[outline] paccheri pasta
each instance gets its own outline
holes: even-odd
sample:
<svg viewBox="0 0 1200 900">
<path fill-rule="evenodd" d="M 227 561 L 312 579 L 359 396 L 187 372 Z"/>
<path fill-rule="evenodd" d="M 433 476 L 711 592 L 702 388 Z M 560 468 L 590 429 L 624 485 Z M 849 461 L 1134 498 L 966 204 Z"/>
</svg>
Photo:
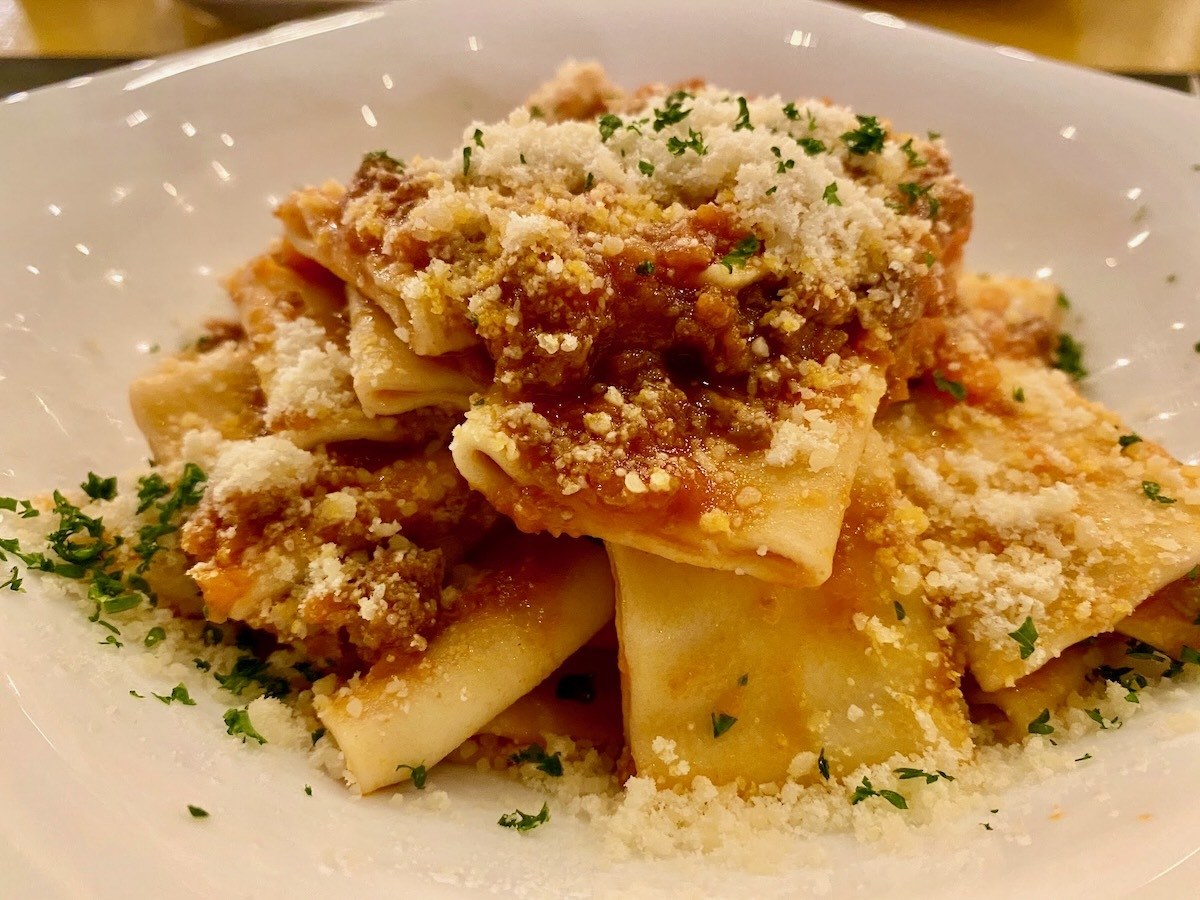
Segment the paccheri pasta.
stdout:
<svg viewBox="0 0 1200 900">
<path fill-rule="evenodd" d="M 247 651 L 218 681 L 232 692 L 298 697 L 360 791 L 424 780 L 436 763 L 485 754 L 562 776 L 556 735 L 609 760 L 612 778 L 681 793 L 700 780 L 748 795 L 778 796 L 782 786 L 850 784 L 864 768 L 909 758 L 967 767 L 982 746 L 1044 733 L 1062 709 L 1085 711 L 1114 684 L 1129 695 L 1200 660 L 1200 475 L 1077 393 L 1078 347 L 1061 331 L 1058 292 L 1044 284 L 961 272 L 973 207 L 940 139 L 896 133 L 887 122 L 820 101 L 741 96 L 699 82 L 622 92 L 594 66 L 571 66 L 502 122 L 470 125 L 449 158 L 404 161 L 369 153 L 350 182 L 299 190 L 280 205 L 281 239 L 227 280 L 237 317 L 133 383 L 130 402 L 156 462 L 122 506 L 115 482 L 90 476 L 83 495 L 0 503 L 26 527 L 58 517 L 38 538 L 0 543 L 27 566 L 85 586 L 97 621 L 117 636 L 122 614 L 154 604 L 200 626 L 209 643 Z M 879 798 L 904 809 L 904 795 L 864 779 L 845 802 Z M 248 710 L 229 710 L 228 732 L 261 741 Z M 545 811 L 503 822 L 523 830 L 546 820 Z M 900 767 L 932 782 L 951 773 Z"/>
</svg>

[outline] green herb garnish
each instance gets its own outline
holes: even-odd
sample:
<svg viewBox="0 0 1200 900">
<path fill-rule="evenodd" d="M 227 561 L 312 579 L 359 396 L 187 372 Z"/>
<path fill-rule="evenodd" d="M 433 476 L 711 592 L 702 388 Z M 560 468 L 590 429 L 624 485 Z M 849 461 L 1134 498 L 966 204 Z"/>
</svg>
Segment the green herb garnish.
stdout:
<svg viewBox="0 0 1200 900">
<path fill-rule="evenodd" d="M 754 130 L 754 126 L 751 123 L 746 97 L 742 96 L 737 98 L 737 102 L 739 110 L 739 115 L 734 125 L 733 131 L 746 130 Z"/>
<path fill-rule="evenodd" d="M 1162 487 L 1159 483 L 1152 481 L 1142 481 L 1142 488 L 1144 495 L 1152 501 L 1165 505 L 1174 504 L 1176 499 L 1161 494 Z"/>
<path fill-rule="evenodd" d="M 909 167 L 920 167 L 926 165 L 926 161 L 918 155 L 912 146 L 914 139 L 910 137 L 900 148 L 906 157 L 907 161 Z"/>
<path fill-rule="evenodd" d="M 645 177 L 652 177 L 655 171 L 655 166 L 647 160 L 640 160 L 638 163 L 638 169 Z"/>
<path fill-rule="evenodd" d="M 549 821 L 550 817 L 548 805 L 544 802 L 539 814 L 533 815 L 525 813 L 518 809 L 511 813 L 502 814 L 497 823 L 502 827 L 513 828 L 522 833 L 529 831 Z"/>
<path fill-rule="evenodd" d="M 856 115 L 856 119 L 859 123 L 859 128 L 842 134 L 840 138 L 852 154 L 859 155 L 882 152 L 886 132 L 879 124 L 876 117 Z"/>
<path fill-rule="evenodd" d="M 934 372 L 934 379 L 935 386 L 938 390 L 951 396 L 958 402 L 966 401 L 967 396 L 967 391 L 961 382 L 946 379 L 941 372 Z"/>
<path fill-rule="evenodd" d="M 623 127 L 623 121 L 618 116 L 611 114 L 604 114 L 598 121 L 599 130 L 602 143 L 606 142 L 618 130 Z"/>
<path fill-rule="evenodd" d="M 1049 724 L 1050 716 L 1050 710 L 1044 709 L 1038 716 L 1027 725 L 1027 731 L 1031 734 L 1047 735 L 1055 732 L 1055 727 Z"/>
<path fill-rule="evenodd" d="M 728 732 L 738 720 L 734 717 L 723 712 L 717 713 L 715 712 L 711 714 L 711 722 L 713 737 L 718 738 Z"/>
<path fill-rule="evenodd" d="M 1083 363 L 1084 346 L 1068 334 L 1063 332 L 1059 334 L 1056 347 L 1052 354 L 1051 365 L 1055 368 L 1062 370 L 1074 380 L 1081 380 L 1089 374 Z"/>
<path fill-rule="evenodd" d="M 167 705 L 176 702 L 188 706 L 195 706 L 196 702 L 190 697 L 188 690 L 184 684 L 180 683 L 173 689 L 169 695 L 165 695 L 151 694 L 157 699 Z"/>
<path fill-rule="evenodd" d="M 738 242 L 730 252 L 723 256 L 720 261 L 731 274 L 734 267 L 745 268 L 747 262 L 758 250 L 760 246 L 759 240 L 752 234 L 748 234 Z"/>
<path fill-rule="evenodd" d="M 857 786 L 851 796 L 851 804 L 855 805 L 871 797 L 881 797 L 898 809 L 904 810 L 908 808 L 906 798 L 897 792 L 889 790 L 875 790 L 868 777 L 864 777 L 861 785 Z"/>
<path fill-rule="evenodd" d="M 948 774 L 941 770 L 936 770 L 933 774 L 920 769 L 903 767 L 894 770 L 894 773 L 902 780 L 924 778 L 927 784 L 931 784 L 940 779 L 948 781 L 954 781 L 955 777 Z"/>
<path fill-rule="evenodd" d="M 563 773 L 563 767 L 560 753 L 548 754 L 542 746 L 535 744 L 531 744 L 524 749 L 508 757 L 511 764 L 534 763 L 537 769 L 553 777 L 561 777 Z"/>
<path fill-rule="evenodd" d="M 80 485 L 89 498 L 96 500 L 111 501 L 117 494 L 117 477 L 101 478 L 94 473 L 89 471 L 85 482 Z"/>
<path fill-rule="evenodd" d="M 210 815 L 204 808 L 189 804 L 187 807 L 188 811 L 192 817 L 197 819 L 206 818 Z"/>
<path fill-rule="evenodd" d="M 817 763 L 819 773 L 827 782 L 830 778 L 830 769 L 825 754 L 825 749 L 823 746 L 819 753 Z"/>
<path fill-rule="evenodd" d="M 223 718 L 226 725 L 228 735 L 241 736 L 243 744 L 248 739 L 256 740 L 261 746 L 267 742 L 254 728 L 247 710 L 243 708 L 231 708 L 226 711 Z"/>
<path fill-rule="evenodd" d="M 428 772 L 426 767 L 423 763 L 416 766 L 401 764 L 396 767 L 396 772 L 404 769 L 408 769 L 410 773 L 410 781 L 417 790 L 425 790 Z"/>
<path fill-rule="evenodd" d="M 1032 617 L 1027 617 L 1017 630 L 1008 634 L 1018 645 L 1020 649 L 1020 656 L 1022 660 L 1029 658 L 1034 652 L 1038 637 L 1038 633 Z"/>
</svg>

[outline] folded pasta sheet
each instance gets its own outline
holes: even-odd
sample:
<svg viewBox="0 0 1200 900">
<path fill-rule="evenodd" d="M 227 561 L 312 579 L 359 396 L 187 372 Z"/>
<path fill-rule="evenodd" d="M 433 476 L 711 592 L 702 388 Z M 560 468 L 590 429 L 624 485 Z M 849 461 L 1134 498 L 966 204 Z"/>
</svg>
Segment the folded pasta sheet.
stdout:
<svg viewBox="0 0 1200 900">
<path fill-rule="evenodd" d="M 1079 396 L 1062 372 L 1015 360 L 1000 360 L 1001 385 L 992 395 L 963 404 L 947 389 L 923 388 L 911 402 L 887 410 L 876 424 L 889 443 L 901 489 L 930 519 L 920 544 L 922 559 L 910 575 L 932 599 L 947 606 L 975 678 L 986 691 L 1007 687 L 1082 639 L 1113 629 L 1149 595 L 1182 576 L 1200 561 L 1200 469 L 1181 465 L 1153 443 L 1129 438 L 1118 417 Z"/>
<path fill-rule="evenodd" d="M 570 657 L 548 678 L 480 728 L 479 734 L 491 735 L 520 744 L 543 742 L 553 737 L 563 736 L 617 751 L 623 748 L 623 734 L 620 679 L 617 666 L 616 649 L 585 646 Z"/>
<path fill-rule="evenodd" d="M 468 409 L 470 395 L 484 389 L 491 376 L 469 354 L 450 354 L 440 357 L 423 357 L 416 354 L 398 335 L 393 320 L 372 301 L 354 288 L 347 288 L 348 310 L 350 323 L 348 341 L 354 389 L 365 412 L 372 416 L 396 415 L 429 406 L 440 406 L 463 410 Z"/>
<path fill-rule="evenodd" d="M 638 772 L 662 783 L 681 783 L 701 774 L 719 783 L 736 782 L 748 786 L 796 778 L 817 779 L 817 759 L 822 755 L 831 773 L 846 774 L 857 766 L 944 745 L 965 753 L 971 749 L 966 712 L 938 609 L 926 604 L 914 581 L 905 578 L 905 556 L 921 524 L 922 514 L 897 496 L 886 458 L 877 446 L 864 460 L 830 579 L 818 588 L 785 587 L 742 576 L 684 565 L 611 544 L 608 548 L 617 584 L 617 623 L 620 640 L 627 741 Z"/>
<path fill-rule="evenodd" d="M 129 400 L 135 420 L 146 438 L 154 458 L 159 464 L 179 461 L 185 435 L 192 431 L 212 430 L 229 440 L 248 439 L 261 433 L 263 398 L 249 348 L 242 343 L 225 341 L 205 351 L 191 351 L 167 358 L 131 383 Z"/>
<path fill-rule="evenodd" d="M 397 256 L 384 230 L 386 217 L 404 208 L 405 194 L 396 163 L 384 154 L 371 154 L 348 192 L 335 182 L 298 192 L 283 201 L 276 213 L 284 225 L 285 236 L 297 250 L 320 264 L 382 306 L 417 354 L 434 355 L 462 350 L 478 343 L 474 331 L 463 310 L 448 306 L 440 295 L 436 281 L 424 284 L 409 261 Z"/>
<path fill-rule="evenodd" d="M 412 420 L 386 416 L 368 416 L 355 394 L 345 317 L 346 302 L 343 285 L 326 271 L 283 247 L 250 262 L 230 278 L 227 286 L 238 309 L 254 355 L 253 359 L 265 397 L 264 419 L 266 430 L 284 436 L 303 448 L 327 442 L 363 439 L 387 441 L 405 438 Z"/>
<path fill-rule="evenodd" d="M 1200 650 L 1200 564 L 1183 578 L 1166 586 L 1147 599 L 1129 616 L 1117 624 L 1116 631 L 1151 646 L 1175 659 L 1182 658 L 1185 646 L 1193 651 Z"/>
<path fill-rule="evenodd" d="M 743 430 L 736 437 L 713 429 L 704 434 L 688 434 L 689 399 L 666 382 L 628 397 L 614 386 L 589 402 L 566 408 L 507 402 L 495 397 L 472 409 L 456 431 L 452 448 L 457 466 L 469 483 L 524 530 L 592 536 L 691 565 L 745 572 L 771 581 L 812 585 L 827 579 L 855 471 L 885 382 L 866 364 L 828 363 L 813 367 L 823 391 L 798 388 L 794 402 L 772 420 L 762 413 L 730 428 Z"/>
<path fill-rule="evenodd" d="M 430 641 L 424 652 L 384 656 L 364 677 L 356 678 L 318 706 L 318 714 L 345 754 L 347 766 L 364 792 L 408 779 L 415 766 L 432 766 L 545 679 L 613 617 L 613 586 L 603 549 L 589 542 L 523 536 L 483 560 L 477 578 L 462 590 L 457 617 Z"/>
</svg>

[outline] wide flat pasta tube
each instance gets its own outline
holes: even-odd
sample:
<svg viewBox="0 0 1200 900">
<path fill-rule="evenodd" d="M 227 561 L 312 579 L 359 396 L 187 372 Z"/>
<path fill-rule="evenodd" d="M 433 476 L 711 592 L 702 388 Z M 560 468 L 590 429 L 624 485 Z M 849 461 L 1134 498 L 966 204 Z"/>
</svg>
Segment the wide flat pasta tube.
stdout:
<svg viewBox="0 0 1200 900">
<path fill-rule="evenodd" d="M 719 783 L 779 783 L 788 777 L 817 779 L 816 761 L 822 750 L 831 772 L 844 775 L 860 764 L 879 763 L 898 753 L 916 753 L 943 743 L 966 754 L 971 750 L 966 712 L 942 627 L 915 587 L 901 583 L 901 554 L 920 523 L 921 513 L 896 498 L 885 458 L 878 449 L 865 457 L 830 579 L 818 588 L 785 587 L 734 574 L 686 566 L 613 544 L 608 547 L 617 585 L 617 612 L 628 745 L 639 774 L 651 776 L 661 784 L 681 783 L 701 774 Z"/>
<path fill-rule="evenodd" d="M 484 382 L 465 371 L 464 360 L 448 355 L 440 357 L 423 357 L 416 354 L 398 335 L 393 320 L 372 301 L 352 287 L 347 287 L 347 295 L 350 324 L 348 342 L 354 389 L 365 413 L 372 416 L 394 415 L 429 406 L 445 406 L 466 411 L 471 394 L 484 390 Z"/>
<path fill-rule="evenodd" d="M 409 427 L 401 419 L 366 414 L 354 391 L 345 320 L 345 300 L 343 284 L 323 269 L 283 247 L 254 260 L 231 276 L 227 284 L 255 354 L 254 361 L 266 400 L 264 411 L 265 428 L 305 448 L 329 442 L 363 439 L 385 441 L 402 439 Z"/>
<path fill-rule="evenodd" d="M 1007 687 L 1083 639 L 1113 629 L 1149 595 L 1182 576 L 1200 561 L 1200 468 L 1181 465 L 1148 440 L 1123 448 L 1117 439 L 1127 431 L 1115 415 L 1082 398 L 1061 372 L 1014 360 L 1000 360 L 1001 386 L 992 396 L 969 404 L 957 402 L 948 392 L 926 389 L 915 393 L 913 402 L 890 409 L 875 423 L 890 444 L 901 489 L 931 520 L 921 543 L 923 559 L 911 572 L 931 598 L 946 605 L 975 677 L 985 691 Z"/>
<path fill-rule="evenodd" d="M 743 571 L 758 578 L 792 584 L 817 585 L 829 577 L 836 542 L 857 466 L 884 386 L 883 378 L 863 362 L 843 361 L 820 368 L 823 390 L 813 391 L 766 425 L 762 449 L 744 450 L 718 436 L 673 446 L 655 439 L 656 422 L 671 428 L 677 419 L 661 410 L 647 414 L 646 390 L 631 404 L 615 387 L 585 406 L 573 410 L 502 401 L 494 397 L 472 409 L 456 431 L 452 449 L 457 466 L 469 483 L 523 530 L 598 537 L 616 545 L 640 549 L 674 561 L 709 568 Z"/>
<path fill-rule="evenodd" d="M 412 771 L 401 766 L 434 765 L 544 679 L 612 618 L 614 590 L 603 550 L 591 543 L 531 536 L 498 551 L 477 583 L 464 592 L 462 616 L 437 635 L 423 654 L 396 654 L 377 663 L 366 676 L 354 680 L 318 706 L 318 715 L 336 739 L 359 788 L 365 792 L 408 779 Z"/>
<path fill-rule="evenodd" d="M 155 460 L 161 464 L 179 460 L 184 436 L 191 431 L 212 429 L 228 440 L 247 439 L 261 433 L 263 398 L 249 348 L 239 343 L 225 342 L 206 352 L 190 352 L 167 358 L 132 382 L 129 391 L 130 404 L 136 423 L 145 436 Z"/>
</svg>

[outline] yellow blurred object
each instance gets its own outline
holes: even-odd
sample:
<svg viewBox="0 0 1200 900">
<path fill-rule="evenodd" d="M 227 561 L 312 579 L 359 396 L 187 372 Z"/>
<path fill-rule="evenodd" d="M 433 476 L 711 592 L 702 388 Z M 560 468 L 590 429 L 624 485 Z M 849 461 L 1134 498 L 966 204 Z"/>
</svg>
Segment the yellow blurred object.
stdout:
<svg viewBox="0 0 1200 900">
<path fill-rule="evenodd" d="M 993 43 L 1005 44 L 1080 64 L 1117 71 L 1152 73 L 1200 72 L 1200 0 L 878 0 L 866 2 L 851 1 L 854 6 L 887 12 L 909 21 L 923 23 Z M 0 0 L 0 57 L 106 56 L 129 57 L 157 55 L 233 36 L 239 29 L 173 0 Z"/>
<path fill-rule="evenodd" d="M 940 0 L 874 0 L 870 2 L 850 1 L 854 6 L 887 12 L 906 20 L 948 30 L 986 42 L 1007 45 L 1086 66 L 1121 72 L 1172 74 L 1200 72 L 1200 0 Z"/>
<path fill-rule="evenodd" d="M 210 16 L 171 0 L 0 0 L 0 57 L 108 56 L 129 57 L 154 56 L 237 35 L 238 31 Z"/>
</svg>

